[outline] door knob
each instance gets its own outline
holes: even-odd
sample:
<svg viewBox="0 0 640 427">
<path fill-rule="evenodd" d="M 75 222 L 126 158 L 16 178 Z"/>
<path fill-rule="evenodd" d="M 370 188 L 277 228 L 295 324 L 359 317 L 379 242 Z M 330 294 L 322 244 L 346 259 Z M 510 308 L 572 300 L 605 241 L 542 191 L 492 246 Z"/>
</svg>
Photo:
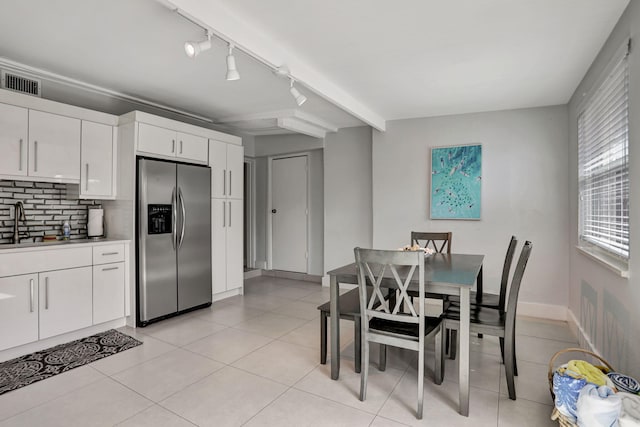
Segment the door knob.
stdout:
<svg viewBox="0 0 640 427">
<path fill-rule="evenodd" d="M 271 211 L 274 215 L 277 211 L 276 209 L 272 209 Z"/>
</svg>

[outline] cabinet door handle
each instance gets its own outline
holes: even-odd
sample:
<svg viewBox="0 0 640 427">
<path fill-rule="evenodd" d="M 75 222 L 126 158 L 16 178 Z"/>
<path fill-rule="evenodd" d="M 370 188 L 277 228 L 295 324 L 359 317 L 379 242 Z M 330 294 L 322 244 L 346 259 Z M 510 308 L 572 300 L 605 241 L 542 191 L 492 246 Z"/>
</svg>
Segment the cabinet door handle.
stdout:
<svg viewBox="0 0 640 427">
<path fill-rule="evenodd" d="M 30 312 L 34 312 L 34 280 L 32 279 L 30 279 Z"/>
<path fill-rule="evenodd" d="M 226 203 L 227 202 L 223 201 L 223 227 L 226 227 Z"/>
<path fill-rule="evenodd" d="M 49 277 L 45 277 L 45 309 L 48 309 L 49 307 Z"/>
<path fill-rule="evenodd" d="M 223 170 L 223 195 L 226 195 L 226 170 L 227 169 Z"/>
<path fill-rule="evenodd" d="M 232 170 L 229 170 L 229 196 L 233 195 L 232 194 Z"/>
<path fill-rule="evenodd" d="M 88 191 L 89 189 L 89 163 L 86 163 L 86 168 L 85 166 L 86 171 L 85 176 L 85 190 Z"/>
<path fill-rule="evenodd" d="M 23 141 L 22 137 L 19 141 L 19 171 L 22 171 L 23 155 Z"/>
<path fill-rule="evenodd" d="M 173 139 L 172 142 L 172 148 L 171 153 L 174 153 L 175 151 L 175 139 Z"/>
<path fill-rule="evenodd" d="M 34 172 L 37 172 L 38 166 L 38 142 L 36 139 L 34 142 Z"/>
<path fill-rule="evenodd" d="M 118 252 L 105 252 L 107 253 L 102 253 L 103 256 L 106 256 L 117 255 L 120 253 Z"/>
<path fill-rule="evenodd" d="M 180 146 L 179 153 L 182 154 L 183 150 L 183 142 L 184 141 L 180 140 Z"/>
<path fill-rule="evenodd" d="M 231 212 L 232 204 L 231 202 L 227 203 L 229 204 L 229 227 L 231 227 L 232 226 L 231 221 L 232 221 L 232 217 Z"/>
<path fill-rule="evenodd" d="M 102 268 L 102 271 L 105 271 L 116 270 L 120 268 L 117 266 L 113 266 L 115 267 L 110 267 Z"/>
</svg>

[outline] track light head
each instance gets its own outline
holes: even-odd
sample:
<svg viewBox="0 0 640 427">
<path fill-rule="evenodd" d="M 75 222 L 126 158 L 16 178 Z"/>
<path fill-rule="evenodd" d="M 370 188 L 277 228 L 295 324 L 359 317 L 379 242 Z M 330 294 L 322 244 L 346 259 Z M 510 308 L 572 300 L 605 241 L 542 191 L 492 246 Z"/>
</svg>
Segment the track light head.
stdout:
<svg viewBox="0 0 640 427">
<path fill-rule="evenodd" d="M 301 94 L 294 86 L 294 81 L 292 78 L 290 81 L 290 92 L 291 94 L 294 98 L 298 106 L 302 106 L 307 100 L 307 97 Z"/>
<path fill-rule="evenodd" d="M 207 32 L 207 39 L 202 41 L 189 41 L 185 42 L 184 47 L 186 55 L 191 58 L 194 58 L 200 54 L 200 53 L 209 49 L 212 47 L 211 36 L 209 32 Z"/>
<path fill-rule="evenodd" d="M 237 70 L 235 58 L 233 52 L 234 45 L 230 43 L 229 46 L 228 54 L 226 58 L 227 67 L 226 80 L 229 81 L 239 80 L 240 78 L 239 72 Z"/>
</svg>

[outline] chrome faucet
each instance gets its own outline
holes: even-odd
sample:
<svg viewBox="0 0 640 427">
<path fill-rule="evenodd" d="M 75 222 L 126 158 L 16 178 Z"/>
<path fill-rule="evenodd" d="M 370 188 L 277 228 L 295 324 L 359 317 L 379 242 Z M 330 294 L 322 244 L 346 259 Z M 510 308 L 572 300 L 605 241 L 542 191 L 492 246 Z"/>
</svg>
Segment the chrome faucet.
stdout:
<svg viewBox="0 0 640 427">
<path fill-rule="evenodd" d="M 23 203 L 19 200 L 15 205 L 14 223 L 13 238 L 13 243 L 15 244 L 20 243 L 19 222 L 22 221 L 26 221 L 26 218 Z"/>
</svg>

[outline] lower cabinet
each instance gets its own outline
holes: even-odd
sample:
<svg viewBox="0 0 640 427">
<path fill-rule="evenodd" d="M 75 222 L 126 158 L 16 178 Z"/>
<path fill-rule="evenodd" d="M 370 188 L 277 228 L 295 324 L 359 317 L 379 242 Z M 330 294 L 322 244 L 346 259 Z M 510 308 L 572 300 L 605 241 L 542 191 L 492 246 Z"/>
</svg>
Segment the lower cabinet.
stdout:
<svg viewBox="0 0 640 427">
<path fill-rule="evenodd" d="M 42 339 L 90 326 L 92 325 L 92 290 L 90 285 L 92 280 L 92 267 L 77 268 L 39 273 L 39 293 L 40 331 L 39 338 Z"/>
<path fill-rule="evenodd" d="M 28 274 L 16 276 L 0 278 L 0 350 L 33 342 L 38 340 L 38 274 Z"/>
<path fill-rule="evenodd" d="M 124 300 L 125 302 L 124 287 L 124 262 L 99 265 L 93 267 L 93 324 L 97 324 L 124 317 L 125 313 Z"/>
</svg>

